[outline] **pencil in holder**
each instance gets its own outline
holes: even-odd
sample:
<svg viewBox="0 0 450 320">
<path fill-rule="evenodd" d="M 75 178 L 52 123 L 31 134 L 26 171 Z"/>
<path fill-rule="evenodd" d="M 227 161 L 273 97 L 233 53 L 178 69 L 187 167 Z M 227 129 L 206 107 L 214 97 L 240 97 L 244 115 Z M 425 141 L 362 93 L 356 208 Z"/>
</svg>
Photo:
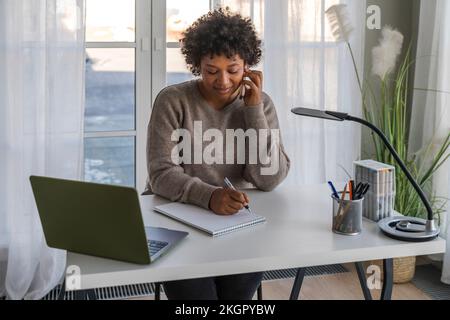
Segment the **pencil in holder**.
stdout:
<svg viewBox="0 0 450 320">
<path fill-rule="evenodd" d="M 343 200 L 332 194 L 333 205 L 333 209 L 332 230 L 334 233 L 351 236 L 360 234 L 362 230 L 362 212 L 363 206 L 362 206 L 364 198 L 356 200 Z M 339 193 L 340 198 L 343 193 Z"/>
</svg>

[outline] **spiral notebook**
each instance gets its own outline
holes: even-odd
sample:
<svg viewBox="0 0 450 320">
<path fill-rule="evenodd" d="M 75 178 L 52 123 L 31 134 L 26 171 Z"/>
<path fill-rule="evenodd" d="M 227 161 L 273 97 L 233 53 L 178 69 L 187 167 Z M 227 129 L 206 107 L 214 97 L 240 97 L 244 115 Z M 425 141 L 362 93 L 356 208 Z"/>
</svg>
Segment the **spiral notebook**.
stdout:
<svg viewBox="0 0 450 320">
<path fill-rule="evenodd" d="M 157 206 L 153 209 L 157 212 L 172 218 L 193 227 L 201 230 L 215 237 L 226 234 L 259 224 L 264 223 L 266 219 L 264 217 L 250 213 L 245 208 L 234 215 L 228 216 L 223 216 L 217 215 L 210 211 L 193 205 L 178 203 L 170 203 L 165 205 Z"/>
</svg>

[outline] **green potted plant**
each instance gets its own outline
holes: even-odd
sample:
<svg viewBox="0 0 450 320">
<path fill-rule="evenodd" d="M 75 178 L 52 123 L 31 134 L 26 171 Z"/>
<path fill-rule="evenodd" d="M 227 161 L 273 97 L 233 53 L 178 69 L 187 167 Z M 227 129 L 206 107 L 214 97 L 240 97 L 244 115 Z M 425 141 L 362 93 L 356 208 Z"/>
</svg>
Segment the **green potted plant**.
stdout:
<svg viewBox="0 0 450 320">
<path fill-rule="evenodd" d="M 413 154 L 408 153 L 409 138 L 407 121 L 408 103 L 408 95 L 410 94 L 409 79 L 410 70 L 415 65 L 411 57 L 410 46 L 407 51 L 396 72 L 397 61 L 402 51 L 403 41 L 403 34 L 389 27 L 384 27 L 379 45 L 372 50 L 372 72 L 379 84 L 379 88 L 376 93 L 366 79 L 362 82 L 358 72 L 349 38 L 353 29 L 348 17 L 345 5 L 341 4 L 330 7 L 326 13 L 336 40 L 346 42 L 351 55 L 356 76 L 361 93 L 363 112 L 365 119 L 380 128 L 394 147 L 422 189 L 428 194 L 437 222 L 440 223 L 440 216 L 446 204 L 447 199 L 437 197 L 432 191 L 432 178 L 435 173 L 449 158 L 448 151 L 450 147 L 450 132 L 442 143 L 430 142 L 418 152 Z M 389 151 L 376 135 L 372 135 L 376 160 L 396 167 L 396 187 L 395 210 L 405 215 L 426 218 L 426 211 L 418 195 L 413 188 L 394 160 Z M 394 259 L 394 282 L 401 283 L 410 281 L 414 275 L 415 265 L 415 257 Z"/>
</svg>

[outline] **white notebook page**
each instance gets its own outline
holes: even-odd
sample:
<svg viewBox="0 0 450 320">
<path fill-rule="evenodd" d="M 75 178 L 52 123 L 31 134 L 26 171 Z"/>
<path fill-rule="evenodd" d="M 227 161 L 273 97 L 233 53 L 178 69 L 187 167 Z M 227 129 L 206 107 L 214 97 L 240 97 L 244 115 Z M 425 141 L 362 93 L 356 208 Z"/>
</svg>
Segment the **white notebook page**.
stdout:
<svg viewBox="0 0 450 320">
<path fill-rule="evenodd" d="M 255 214 L 250 213 L 245 209 L 243 209 L 234 215 L 228 216 L 222 216 L 214 214 L 213 212 L 194 205 L 179 203 L 171 203 L 155 207 L 154 210 L 170 217 L 208 233 L 211 235 L 216 236 L 239 230 L 240 229 L 264 222 L 266 218 Z"/>
</svg>

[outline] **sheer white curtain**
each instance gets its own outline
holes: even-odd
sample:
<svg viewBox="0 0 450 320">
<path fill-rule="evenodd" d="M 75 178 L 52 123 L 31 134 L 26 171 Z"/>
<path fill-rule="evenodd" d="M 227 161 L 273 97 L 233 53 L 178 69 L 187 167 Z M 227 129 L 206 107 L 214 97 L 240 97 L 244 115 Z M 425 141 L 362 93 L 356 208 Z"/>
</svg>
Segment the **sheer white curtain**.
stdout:
<svg viewBox="0 0 450 320">
<path fill-rule="evenodd" d="M 29 182 L 29 175 L 41 175 L 80 179 L 81 173 L 83 137 L 82 132 L 83 117 L 84 45 L 84 0 L 0 0 L 0 178 L 0 296 L 6 296 L 11 299 L 39 299 L 54 287 L 62 277 L 65 267 L 65 251 L 47 248 Z"/>
<path fill-rule="evenodd" d="M 435 141 L 435 146 L 442 143 L 450 131 L 450 7 L 450 2 L 446 0 L 427 0 L 421 1 L 420 24 L 416 67 L 414 101 L 411 124 L 411 151 L 416 152 L 431 141 Z M 450 160 L 433 176 L 433 188 L 437 196 L 450 199 Z M 448 214 L 450 210 L 450 204 L 447 203 L 447 212 L 443 215 L 441 236 L 447 237 L 447 252 L 444 258 L 444 268 L 442 276 L 442 281 L 450 284 L 450 234 Z M 416 89 L 430 89 L 434 91 L 425 91 Z"/>
<path fill-rule="evenodd" d="M 357 116 L 362 114 L 361 97 L 350 54 L 346 45 L 334 41 L 324 12 L 329 6 L 339 3 L 347 3 L 354 30 L 350 40 L 354 51 L 358 70 L 362 73 L 365 20 L 365 1 L 353 0 L 221 0 L 220 5 L 228 5 L 233 9 L 241 11 L 244 15 L 251 16 L 260 30 L 264 45 L 264 60 L 261 68 L 264 73 L 264 89 L 272 98 L 276 106 L 282 132 L 284 145 L 292 162 L 291 172 L 285 182 L 289 184 L 300 184 L 323 183 L 328 180 L 341 181 L 349 179 L 342 167 L 352 174 L 352 162 L 360 157 L 360 126 L 349 123 L 328 122 L 295 116 L 290 112 L 291 108 L 301 106 L 347 112 Z"/>
</svg>

